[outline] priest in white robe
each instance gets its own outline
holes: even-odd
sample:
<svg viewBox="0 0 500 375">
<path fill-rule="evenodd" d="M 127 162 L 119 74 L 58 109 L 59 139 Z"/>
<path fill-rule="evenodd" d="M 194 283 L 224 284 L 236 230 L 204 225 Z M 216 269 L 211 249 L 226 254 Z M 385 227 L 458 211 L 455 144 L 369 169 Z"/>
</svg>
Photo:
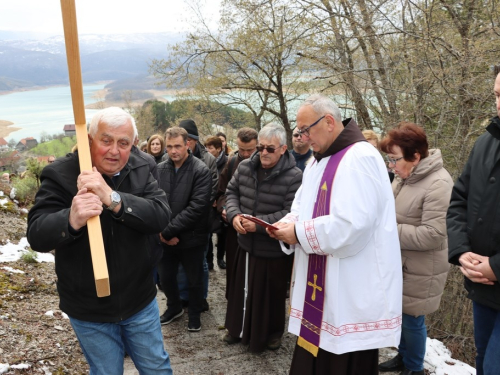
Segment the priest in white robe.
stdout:
<svg viewBox="0 0 500 375">
<path fill-rule="evenodd" d="M 302 104 L 297 115 L 297 127 L 302 137 L 309 138 L 316 158 L 305 169 L 302 186 L 297 192 L 290 213 L 275 224 L 280 230 L 268 231 L 269 235 L 280 240 L 284 253 L 296 252 L 292 282 L 289 332 L 298 336 L 290 374 L 338 374 L 378 374 L 378 348 L 399 346 L 402 312 L 402 269 L 393 196 L 386 167 L 379 152 L 366 141 L 354 120 L 349 119 L 342 122 L 340 110 L 328 97 L 314 94 Z"/>
</svg>

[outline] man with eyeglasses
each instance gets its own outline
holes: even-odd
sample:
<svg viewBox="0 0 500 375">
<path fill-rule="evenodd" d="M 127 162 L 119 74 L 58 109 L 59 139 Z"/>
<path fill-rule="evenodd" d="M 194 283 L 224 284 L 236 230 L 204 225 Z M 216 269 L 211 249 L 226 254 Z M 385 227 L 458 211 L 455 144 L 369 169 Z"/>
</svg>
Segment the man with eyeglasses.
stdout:
<svg viewBox="0 0 500 375">
<path fill-rule="evenodd" d="M 292 141 L 293 145 L 293 149 L 291 152 L 294 157 L 296 162 L 296 165 L 303 173 L 306 166 L 312 158 L 312 150 L 310 146 L 310 140 L 306 137 L 302 137 L 299 133 L 299 129 L 295 128 L 293 132 L 293 136 Z"/>
<path fill-rule="evenodd" d="M 232 268 L 226 272 L 231 272 L 231 283 L 228 287 L 228 300 L 225 327 L 229 330 L 223 340 L 229 344 L 240 342 L 248 345 L 251 352 L 261 352 L 266 349 L 275 350 L 281 346 L 281 340 L 285 327 L 285 304 L 290 258 L 281 251 L 279 243 L 267 235 L 264 227 L 244 218 L 243 214 L 251 215 L 267 222 L 276 222 L 285 216 L 289 211 L 296 192 L 302 182 L 302 172 L 295 165 L 295 160 L 287 150 L 285 130 L 283 126 L 271 123 L 262 128 L 259 134 L 257 150 L 250 158 L 242 161 L 227 188 L 227 220 L 238 233 L 238 244 Z"/>
<path fill-rule="evenodd" d="M 296 195 L 290 213 L 274 225 L 278 230 L 267 230 L 270 236 L 280 240 L 284 253 L 295 252 L 294 273 L 292 283 L 289 331 L 298 336 L 290 371 L 291 375 L 326 374 L 346 375 L 351 374 L 378 374 L 378 348 L 398 345 L 400 340 L 402 309 L 402 275 L 394 200 L 385 164 L 379 152 L 365 140 L 355 121 L 351 119 L 342 120 L 340 110 L 329 98 L 317 94 L 308 98 L 300 107 L 297 114 L 298 133 L 310 141 L 315 158 L 305 169 L 303 183 Z"/>
</svg>

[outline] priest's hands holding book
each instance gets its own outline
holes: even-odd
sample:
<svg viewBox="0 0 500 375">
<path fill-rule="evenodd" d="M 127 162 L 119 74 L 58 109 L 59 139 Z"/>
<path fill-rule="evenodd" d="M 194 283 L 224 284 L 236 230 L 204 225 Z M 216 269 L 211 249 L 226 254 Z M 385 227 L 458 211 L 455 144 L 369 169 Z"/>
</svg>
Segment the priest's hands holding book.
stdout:
<svg viewBox="0 0 500 375">
<path fill-rule="evenodd" d="M 271 225 L 279 229 L 274 230 L 269 228 L 266 229 L 266 231 L 270 237 L 284 242 L 290 245 L 298 244 L 298 241 L 295 232 L 295 223 L 277 222 Z"/>
</svg>

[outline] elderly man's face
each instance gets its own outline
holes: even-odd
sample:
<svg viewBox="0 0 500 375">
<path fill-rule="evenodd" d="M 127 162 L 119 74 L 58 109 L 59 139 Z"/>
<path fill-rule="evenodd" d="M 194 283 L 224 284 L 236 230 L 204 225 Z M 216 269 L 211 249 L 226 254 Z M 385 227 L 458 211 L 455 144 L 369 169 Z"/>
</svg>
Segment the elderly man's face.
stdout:
<svg viewBox="0 0 500 375">
<path fill-rule="evenodd" d="M 277 163 L 286 150 L 287 146 L 285 145 L 280 145 L 278 138 L 267 139 L 259 139 L 259 144 L 257 148 L 261 148 L 263 151 L 259 150 L 261 165 L 265 169 L 274 167 Z M 268 149 L 273 149 L 275 152 L 269 152 Z"/>
<path fill-rule="evenodd" d="M 118 127 L 109 127 L 105 122 L 100 122 L 97 132 L 93 138 L 89 134 L 90 146 L 90 150 L 93 166 L 95 166 L 100 173 L 111 177 L 123 169 L 128 161 L 134 138 L 134 130 L 130 122 Z"/>
<path fill-rule="evenodd" d="M 297 125 L 296 129 L 303 130 L 309 128 L 308 132 L 308 136 L 304 134 L 302 135 L 302 139 L 310 142 L 310 145 L 315 152 L 323 153 L 327 150 L 331 143 L 331 140 L 328 136 L 328 125 L 327 121 L 333 121 L 333 117 L 329 116 L 327 120 L 326 116 L 320 120 L 317 124 L 312 127 L 309 127 L 319 120 L 322 116 L 317 114 L 309 104 L 308 106 L 304 106 L 299 109 L 296 120 Z"/>
</svg>

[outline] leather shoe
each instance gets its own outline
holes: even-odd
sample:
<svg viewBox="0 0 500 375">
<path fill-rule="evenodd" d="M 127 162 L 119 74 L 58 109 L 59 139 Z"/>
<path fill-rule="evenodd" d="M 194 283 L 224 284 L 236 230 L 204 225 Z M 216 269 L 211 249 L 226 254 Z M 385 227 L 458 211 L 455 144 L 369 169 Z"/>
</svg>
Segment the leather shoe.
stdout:
<svg viewBox="0 0 500 375">
<path fill-rule="evenodd" d="M 223 336 L 223 341 L 230 345 L 237 343 L 241 341 L 241 338 L 231 336 L 229 333 L 226 333 L 224 337 Z"/>
<path fill-rule="evenodd" d="M 379 364 L 378 367 L 380 372 L 392 372 L 405 370 L 405 367 L 403 361 L 403 357 L 398 353 L 395 357 L 385 362 Z"/>
<path fill-rule="evenodd" d="M 267 344 L 267 348 L 270 350 L 276 350 L 280 348 L 281 344 L 281 338 L 276 338 L 278 339 L 273 339 L 268 342 Z"/>
<path fill-rule="evenodd" d="M 405 368 L 400 374 L 401 375 L 425 375 L 425 371 L 424 370 L 416 371 L 412 371 Z"/>
<path fill-rule="evenodd" d="M 221 259 L 217 261 L 218 267 L 221 269 L 226 269 L 227 266 L 226 265 L 225 261 L 222 259 Z"/>
<path fill-rule="evenodd" d="M 184 311 L 181 307 L 180 311 L 176 312 L 172 311 L 172 309 L 167 309 L 164 314 L 160 316 L 160 321 L 161 325 L 165 325 L 170 323 L 176 319 L 180 317 L 184 314 Z"/>
</svg>

